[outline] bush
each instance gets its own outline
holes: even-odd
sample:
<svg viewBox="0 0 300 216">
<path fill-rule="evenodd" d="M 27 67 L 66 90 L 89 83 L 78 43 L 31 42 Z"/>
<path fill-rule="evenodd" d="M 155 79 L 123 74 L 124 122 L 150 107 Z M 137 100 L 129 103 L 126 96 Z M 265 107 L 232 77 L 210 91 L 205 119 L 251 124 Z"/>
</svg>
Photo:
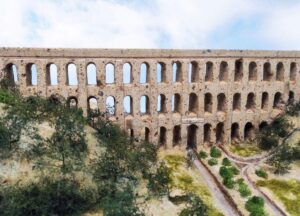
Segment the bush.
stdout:
<svg viewBox="0 0 300 216">
<path fill-rule="evenodd" d="M 277 137 L 273 136 L 266 135 L 262 135 L 259 141 L 259 148 L 261 148 L 263 150 L 269 150 L 274 147 L 278 146 L 279 142 Z"/>
<path fill-rule="evenodd" d="M 242 184 L 239 184 L 238 190 L 241 196 L 243 197 L 247 197 L 251 195 L 251 191 L 248 186 L 244 183 L 240 183 Z"/>
<path fill-rule="evenodd" d="M 182 216 L 192 216 L 190 215 L 197 216 L 208 216 L 208 208 L 204 203 L 198 196 L 192 194 L 188 196 L 188 200 L 187 207 L 181 211 L 179 215 Z"/>
<path fill-rule="evenodd" d="M 222 162 L 222 165 L 225 166 L 231 166 L 231 163 L 229 159 L 228 158 L 224 158 Z"/>
<path fill-rule="evenodd" d="M 267 179 L 268 177 L 268 175 L 264 170 L 260 168 L 261 169 L 256 170 L 255 173 L 256 175 L 262 178 Z"/>
<path fill-rule="evenodd" d="M 246 209 L 250 212 L 250 216 L 262 216 L 266 215 L 265 211 L 264 210 L 264 202 L 263 198 L 256 196 L 251 196 L 253 197 L 249 198 L 245 205 Z"/>
<path fill-rule="evenodd" d="M 223 181 L 223 183 L 227 188 L 232 189 L 234 188 L 235 184 L 234 180 L 231 178 L 224 178 Z"/>
<path fill-rule="evenodd" d="M 218 158 L 222 156 L 220 155 L 222 155 L 220 150 L 218 148 L 214 147 L 212 147 L 210 151 L 210 156 L 214 158 Z"/>
<path fill-rule="evenodd" d="M 211 166 L 213 166 L 218 164 L 218 160 L 214 158 L 212 158 L 208 160 L 208 164 Z"/>
<path fill-rule="evenodd" d="M 204 159 L 208 157 L 208 154 L 204 151 L 201 150 L 198 155 L 199 155 L 199 157 L 200 159 Z"/>
<path fill-rule="evenodd" d="M 225 179 L 226 178 L 231 178 L 235 175 L 234 174 L 231 169 L 228 168 L 224 166 L 220 167 L 219 173 L 221 177 Z"/>
<path fill-rule="evenodd" d="M 235 175 L 237 175 L 241 172 L 235 167 L 230 167 L 229 170 Z"/>
</svg>

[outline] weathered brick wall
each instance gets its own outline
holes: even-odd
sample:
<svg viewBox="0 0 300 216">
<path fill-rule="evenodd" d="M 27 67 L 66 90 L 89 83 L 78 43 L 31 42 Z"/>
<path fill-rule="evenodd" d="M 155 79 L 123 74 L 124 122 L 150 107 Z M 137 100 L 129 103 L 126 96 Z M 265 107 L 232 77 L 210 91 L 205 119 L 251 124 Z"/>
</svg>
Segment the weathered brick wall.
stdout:
<svg viewBox="0 0 300 216">
<path fill-rule="evenodd" d="M 223 125 L 224 142 L 231 142 L 232 123 L 237 123 L 239 129 L 237 133 L 240 139 L 244 139 L 244 129 L 246 124 L 251 123 L 256 129 L 264 121 L 269 122 L 280 110 L 272 107 L 276 92 L 282 93 L 282 101 L 287 101 L 292 92 L 296 101 L 300 98 L 299 85 L 300 79 L 299 75 L 300 52 L 288 51 L 247 51 L 209 50 L 146 50 L 92 49 L 54 49 L 0 48 L 0 77 L 8 76 L 9 70 L 9 65 L 15 64 L 18 72 L 18 84 L 24 96 L 39 94 L 48 97 L 53 94 L 59 94 L 67 99 L 73 97 L 77 99 L 79 105 L 86 113 L 88 108 L 88 100 L 91 96 L 97 99 L 98 107 L 103 112 L 106 108 L 106 98 L 111 95 L 115 98 L 116 114 L 110 118 L 125 129 L 131 129 L 136 137 L 140 136 L 144 128 L 149 128 L 149 141 L 158 142 L 163 126 L 166 130 L 165 143 L 167 148 L 172 148 L 174 136 L 173 130 L 175 126 L 180 125 L 175 132 L 182 148 L 186 148 L 188 140 L 191 144 L 195 138 L 198 146 L 204 143 L 204 138 L 209 136 L 205 128 L 211 128 L 210 142 L 215 144 L 219 126 L 222 135 L 222 123 Z M 52 86 L 47 83 L 47 66 L 53 62 L 58 68 L 58 85 Z M 67 66 L 73 62 L 77 68 L 78 85 L 70 87 L 67 83 Z M 29 76 L 26 69 L 28 64 L 35 64 L 37 68 L 38 80 L 36 86 L 28 85 L 25 78 Z M 89 63 L 93 63 L 97 70 L 97 85 L 88 85 L 86 69 Z M 105 65 L 111 62 L 115 68 L 115 84 L 105 84 Z M 124 63 L 131 63 L 132 82 L 128 84 L 123 83 L 123 73 L 122 69 Z M 132 114 L 123 114 L 123 98 L 128 95 L 132 97 Z M 147 94 L 149 101 L 149 114 L 140 113 L 140 97 Z M 146 63 L 148 67 L 148 79 L 147 83 L 140 84 L 140 68 L 142 63 Z M 166 109 L 164 113 L 157 113 L 157 98 L 161 93 L 165 96 Z M 165 82 L 157 83 L 157 63 L 163 63 L 165 70 Z M 172 112 L 172 96 L 176 93 L 180 95 L 180 112 Z M 182 75 L 177 82 L 173 82 L 173 65 L 176 61 L 180 65 Z M 209 92 L 212 97 L 212 112 L 205 112 L 205 96 Z M 224 94 L 226 98 L 225 110 L 218 111 L 218 94 Z M 272 74 L 270 81 L 265 81 L 263 77 L 265 63 L 269 63 Z M 233 98 L 235 93 L 240 93 L 240 110 L 233 110 Z M 195 82 L 189 82 L 188 74 L 190 62 L 194 64 Z M 267 107 L 261 108 L 263 92 L 267 92 L 269 98 Z M 246 108 L 248 93 L 253 93 L 254 97 L 250 110 Z M 212 77 L 205 82 L 205 77 L 208 70 L 208 62 L 212 62 Z M 257 74 L 249 79 L 249 64 L 256 65 L 255 70 Z M 191 93 L 196 94 L 197 100 L 193 97 L 193 104 L 189 107 Z M 240 65 L 242 76 L 238 79 L 237 69 Z M 225 70 L 225 75 L 218 77 L 221 70 Z M 295 79 L 291 77 L 291 64 L 292 72 L 296 74 Z M 278 67 L 281 62 L 284 67 Z M 189 131 L 189 125 L 193 125 Z M 189 140 L 188 133 L 191 135 Z"/>
</svg>

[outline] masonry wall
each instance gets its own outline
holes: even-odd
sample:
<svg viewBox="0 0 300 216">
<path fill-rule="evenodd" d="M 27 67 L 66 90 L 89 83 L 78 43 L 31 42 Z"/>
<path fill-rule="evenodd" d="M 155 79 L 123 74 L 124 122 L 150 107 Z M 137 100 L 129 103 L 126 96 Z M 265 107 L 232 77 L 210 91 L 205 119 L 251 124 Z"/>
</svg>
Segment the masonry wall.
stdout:
<svg viewBox="0 0 300 216">
<path fill-rule="evenodd" d="M 110 115 L 110 119 L 136 137 L 145 137 L 154 143 L 158 142 L 166 148 L 171 148 L 176 145 L 181 148 L 219 142 L 229 143 L 233 139 L 251 138 L 251 131 L 268 122 L 282 111 L 282 104 L 293 98 L 299 101 L 300 93 L 299 85 L 300 79 L 299 75 L 300 52 L 268 51 L 186 50 L 150 50 L 84 49 L 57 49 L 1 48 L 0 53 L 0 77 L 11 77 L 11 68 L 13 64 L 17 69 L 17 84 L 24 96 L 39 94 L 46 97 L 56 94 L 63 96 L 67 99 L 74 98 L 86 114 L 89 108 L 88 99 L 96 98 L 98 108 L 102 111 L 106 111 L 106 98 L 112 96 L 115 100 L 115 113 Z M 77 70 L 78 84 L 73 86 L 68 85 L 67 68 L 70 63 L 75 63 Z M 87 82 L 87 69 L 88 64 L 94 64 L 96 68 L 97 84 L 91 86 Z M 50 64 L 56 64 L 58 85 L 49 85 L 48 69 Z M 106 64 L 114 64 L 115 83 L 106 83 Z M 130 64 L 132 78 L 129 84 L 123 84 L 123 66 L 126 62 Z M 132 101 L 132 112 L 126 115 L 123 110 L 123 100 L 125 96 L 130 96 Z M 37 85 L 31 85 L 29 68 L 33 63 L 37 67 Z M 149 113 L 140 113 L 140 100 L 143 95 L 148 97 Z M 147 66 L 147 75 L 148 79 L 146 83 L 140 83 L 140 67 L 144 62 Z M 158 84 L 157 79 L 157 64 L 161 64 L 164 69 L 164 79 Z M 164 98 L 165 108 L 157 112 L 158 95 Z M 177 79 L 173 83 L 173 66 L 175 62 L 178 68 Z M 172 98 L 177 93 L 175 108 L 172 112 Z M 189 71 L 192 67 L 193 79 L 189 80 Z"/>
</svg>

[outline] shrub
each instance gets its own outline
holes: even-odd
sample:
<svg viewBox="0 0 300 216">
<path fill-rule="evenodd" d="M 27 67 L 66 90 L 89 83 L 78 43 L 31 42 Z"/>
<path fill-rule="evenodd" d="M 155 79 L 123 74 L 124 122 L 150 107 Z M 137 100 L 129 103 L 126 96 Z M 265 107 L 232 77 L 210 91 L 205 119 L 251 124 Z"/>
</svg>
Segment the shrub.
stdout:
<svg viewBox="0 0 300 216">
<path fill-rule="evenodd" d="M 231 178 L 224 178 L 223 181 L 223 183 L 227 188 L 232 189 L 234 188 L 235 184 L 234 180 Z"/>
<path fill-rule="evenodd" d="M 224 158 L 222 162 L 222 165 L 225 166 L 231 166 L 231 163 L 229 159 L 228 158 Z"/>
<path fill-rule="evenodd" d="M 228 169 L 235 175 L 237 175 L 241 172 L 235 167 L 230 167 Z"/>
<path fill-rule="evenodd" d="M 199 155 L 199 157 L 200 159 L 204 159 L 208 157 L 208 154 L 204 151 L 201 150 L 198 155 Z"/>
<path fill-rule="evenodd" d="M 197 196 L 193 194 L 192 194 L 188 196 L 188 200 L 187 207 L 181 211 L 179 215 L 182 216 L 188 216 L 192 215 L 197 216 L 208 216 L 208 208 L 201 199 Z"/>
<path fill-rule="evenodd" d="M 218 148 L 214 147 L 212 147 L 210 151 L 210 156 L 214 158 L 218 158 L 222 156 L 220 155 L 222 155 L 220 150 Z"/>
<path fill-rule="evenodd" d="M 273 136 L 266 135 L 262 135 L 259 141 L 259 148 L 263 149 L 264 150 L 269 150 L 274 147 L 278 146 L 278 144 L 279 142 L 277 137 Z"/>
<path fill-rule="evenodd" d="M 224 166 L 223 166 L 221 167 L 220 168 L 219 173 L 221 177 L 225 179 L 226 178 L 232 178 L 234 175 L 235 174 L 231 171 L 232 170 Z"/>
<path fill-rule="evenodd" d="M 218 160 L 214 158 L 212 158 L 208 160 L 208 164 L 211 166 L 213 166 L 218 164 Z"/>
<path fill-rule="evenodd" d="M 244 183 L 240 183 L 242 184 L 239 184 L 238 190 L 241 196 L 243 197 L 247 197 L 251 195 L 251 191 L 248 186 Z"/>
<path fill-rule="evenodd" d="M 267 179 L 268 178 L 268 174 L 261 168 L 255 171 L 255 173 L 256 175 L 262 178 Z"/>
<path fill-rule="evenodd" d="M 249 211 L 251 216 L 262 216 L 266 215 L 266 214 L 263 207 L 264 207 L 264 202 L 263 198 L 256 196 L 251 196 L 253 197 L 249 198 L 245 205 L 246 209 Z"/>
</svg>

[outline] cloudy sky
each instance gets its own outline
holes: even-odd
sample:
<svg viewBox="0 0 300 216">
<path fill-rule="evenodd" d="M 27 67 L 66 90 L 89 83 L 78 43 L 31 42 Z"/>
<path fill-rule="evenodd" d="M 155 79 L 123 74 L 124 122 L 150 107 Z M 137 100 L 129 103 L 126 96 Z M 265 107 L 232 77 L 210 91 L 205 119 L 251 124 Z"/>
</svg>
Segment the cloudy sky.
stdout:
<svg viewBox="0 0 300 216">
<path fill-rule="evenodd" d="M 232 49 L 282 49 L 295 50 L 300 49 L 300 0 L 294 0 L 8 0 L 0 0 L 0 46 L 11 47 L 75 47 L 98 48 L 151 48 Z"/>
</svg>

